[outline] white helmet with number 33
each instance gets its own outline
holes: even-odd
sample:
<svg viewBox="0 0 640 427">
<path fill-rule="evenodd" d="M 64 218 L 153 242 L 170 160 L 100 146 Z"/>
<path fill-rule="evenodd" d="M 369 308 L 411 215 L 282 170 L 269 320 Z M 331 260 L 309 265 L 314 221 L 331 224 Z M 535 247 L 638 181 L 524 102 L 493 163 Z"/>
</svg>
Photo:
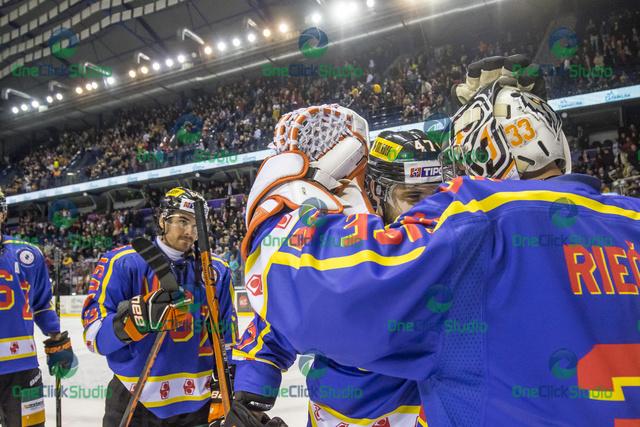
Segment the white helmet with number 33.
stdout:
<svg viewBox="0 0 640 427">
<path fill-rule="evenodd" d="M 446 181 L 463 174 L 501 179 L 523 179 L 543 169 L 553 162 L 563 174 L 571 173 L 571 162 L 569 146 L 562 130 L 562 122 L 560 116 L 541 98 L 531 93 L 494 82 L 478 92 L 472 100 L 458 111 L 454 118 L 454 138 L 442 147 L 457 154 L 458 158 L 463 158 L 472 153 L 487 153 L 488 162 L 455 163 L 442 166 Z"/>
</svg>

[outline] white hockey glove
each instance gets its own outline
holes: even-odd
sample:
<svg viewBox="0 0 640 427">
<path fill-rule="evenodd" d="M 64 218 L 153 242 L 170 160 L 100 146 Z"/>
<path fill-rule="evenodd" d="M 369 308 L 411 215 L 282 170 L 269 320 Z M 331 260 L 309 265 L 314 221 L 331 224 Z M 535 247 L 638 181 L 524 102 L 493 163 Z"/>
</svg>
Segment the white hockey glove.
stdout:
<svg viewBox="0 0 640 427">
<path fill-rule="evenodd" d="M 246 258 L 249 252 L 252 235 L 260 224 L 286 207 L 296 210 L 311 198 L 316 198 L 326 205 L 326 213 L 373 213 L 373 209 L 364 192 L 364 176 L 368 152 L 367 146 L 369 135 L 367 122 L 353 111 L 336 105 L 323 105 L 296 110 L 282 117 L 276 127 L 274 140 L 270 147 L 276 151 L 276 155 L 268 158 L 263 162 L 248 197 L 246 222 L 248 231 L 242 245 L 242 255 Z"/>
<path fill-rule="evenodd" d="M 468 103 L 481 89 L 498 80 L 502 86 L 513 86 L 523 91 L 530 92 L 546 101 L 547 97 L 546 85 L 544 79 L 539 72 L 539 66 L 533 63 L 521 53 L 507 57 L 489 57 L 469 65 L 467 70 L 466 83 L 452 86 L 452 97 L 455 103 L 460 107 Z"/>
</svg>

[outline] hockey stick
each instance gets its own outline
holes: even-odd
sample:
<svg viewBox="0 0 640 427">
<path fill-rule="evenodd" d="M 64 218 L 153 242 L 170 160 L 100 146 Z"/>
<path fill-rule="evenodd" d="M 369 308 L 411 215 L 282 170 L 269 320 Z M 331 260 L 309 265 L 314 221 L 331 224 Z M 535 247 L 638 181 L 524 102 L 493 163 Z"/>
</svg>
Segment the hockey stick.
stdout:
<svg viewBox="0 0 640 427">
<path fill-rule="evenodd" d="M 137 238 L 132 243 L 133 248 L 147 263 L 154 272 L 159 281 L 162 288 L 171 292 L 178 290 L 178 285 L 169 265 L 160 251 L 148 240 L 144 238 Z M 144 366 L 119 427 L 127 427 L 132 419 L 135 408 L 138 402 L 160 348 L 166 336 L 167 331 L 163 331 L 158 333 Z"/>
<path fill-rule="evenodd" d="M 55 274 L 55 281 L 56 285 L 55 294 L 55 309 L 59 322 L 60 320 L 60 295 L 61 273 L 60 271 L 61 267 L 61 259 L 60 248 L 55 248 L 54 256 Z M 62 425 L 61 391 L 61 375 L 56 375 L 55 387 L 56 405 L 56 426 L 61 427 Z"/>
<path fill-rule="evenodd" d="M 216 367 L 225 417 L 230 411 L 233 392 L 230 377 L 224 340 L 224 334 L 219 326 L 219 303 L 216 297 L 216 281 L 212 279 L 216 277 L 211 260 L 211 250 L 209 245 L 206 218 L 204 212 L 204 202 L 198 199 L 195 203 L 195 212 L 198 237 L 198 248 L 199 248 L 207 299 L 207 303 L 209 308 L 209 319 L 212 332 L 211 335 L 214 341 L 212 344 L 214 350 Z M 209 419 L 210 422 L 214 420 Z"/>
</svg>

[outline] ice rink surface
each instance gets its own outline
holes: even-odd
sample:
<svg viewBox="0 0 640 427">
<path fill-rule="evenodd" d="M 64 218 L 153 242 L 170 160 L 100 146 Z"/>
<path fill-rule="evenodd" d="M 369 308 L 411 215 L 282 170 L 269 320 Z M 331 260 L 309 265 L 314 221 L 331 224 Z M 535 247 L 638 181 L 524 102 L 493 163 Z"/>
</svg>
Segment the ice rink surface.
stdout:
<svg viewBox="0 0 640 427">
<path fill-rule="evenodd" d="M 61 330 L 69 331 L 74 352 L 78 358 L 79 368 L 75 375 L 61 382 L 64 387 L 80 386 L 84 389 L 98 389 L 95 394 L 106 388 L 113 375 L 109 369 L 105 357 L 91 353 L 84 344 L 82 337 L 82 327 L 80 317 L 64 316 L 61 320 Z M 103 397 L 77 399 L 63 397 L 62 403 L 63 427 L 86 427 L 101 426 L 105 402 Z M 308 399 L 304 398 L 279 398 L 273 410 L 269 411 L 270 417 L 279 416 L 291 427 L 306 427 Z M 35 331 L 39 364 L 43 374 L 44 385 L 55 385 L 55 378 L 49 375 L 42 343 L 45 337 L 36 326 Z M 292 385 L 305 385 L 305 379 L 295 363 L 288 372 L 284 373 L 281 387 L 288 387 Z M 45 397 L 46 417 L 46 426 L 55 427 L 55 401 L 53 397 Z M 239 316 L 239 330 L 244 332 L 252 317 Z"/>
</svg>

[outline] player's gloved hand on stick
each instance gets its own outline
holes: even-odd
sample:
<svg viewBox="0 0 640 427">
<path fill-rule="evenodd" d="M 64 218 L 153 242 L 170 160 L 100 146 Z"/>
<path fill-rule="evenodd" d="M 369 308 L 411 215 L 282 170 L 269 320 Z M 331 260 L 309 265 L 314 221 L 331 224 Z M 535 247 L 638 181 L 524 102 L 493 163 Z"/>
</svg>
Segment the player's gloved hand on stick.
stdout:
<svg viewBox="0 0 640 427">
<path fill-rule="evenodd" d="M 114 331 L 117 337 L 123 342 L 139 341 L 150 332 L 154 332 L 175 330 L 183 325 L 189 312 L 188 305 L 191 301 L 183 291 L 168 292 L 162 288 L 143 296 L 139 295 L 131 299 L 119 302 L 117 313 L 113 320 Z"/>
<path fill-rule="evenodd" d="M 235 400 L 232 404 L 231 409 L 226 418 L 220 425 L 223 427 L 288 427 L 284 421 L 278 417 L 272 419 L 262 412 L 262 417 L 259 421 L 247 407 Z"/>
<path fill-rule="evenodd" d="M 74 355 L 69 337 L 67 331 L 64 331 L 54 338 L 50 338 L 44 341 L 45 348 L 45 352 L 47 355 L 47 362 L 50 375 L 54 375 L 59 378 L 66 378 L 66 374 L 72 370 L 77 364 L 77 359 Z"/>
<path fill-rule="evenodd" d="M 464 105 L 475 96 L 478 91 L 487 85 L 498 80 L 504 85 L 514 86 L 523 91 L 530 92 L 546 100 L 547 96 L 546 85 L 544 79 L 540 74 L 538 65 L 532 63 L 525 55 L 517 54 L 507 57 L 490 57 L 470 64 L 467 71 L 466 82 L 452 87 L 452 97 L 459 107 Z"/>
</svg>

